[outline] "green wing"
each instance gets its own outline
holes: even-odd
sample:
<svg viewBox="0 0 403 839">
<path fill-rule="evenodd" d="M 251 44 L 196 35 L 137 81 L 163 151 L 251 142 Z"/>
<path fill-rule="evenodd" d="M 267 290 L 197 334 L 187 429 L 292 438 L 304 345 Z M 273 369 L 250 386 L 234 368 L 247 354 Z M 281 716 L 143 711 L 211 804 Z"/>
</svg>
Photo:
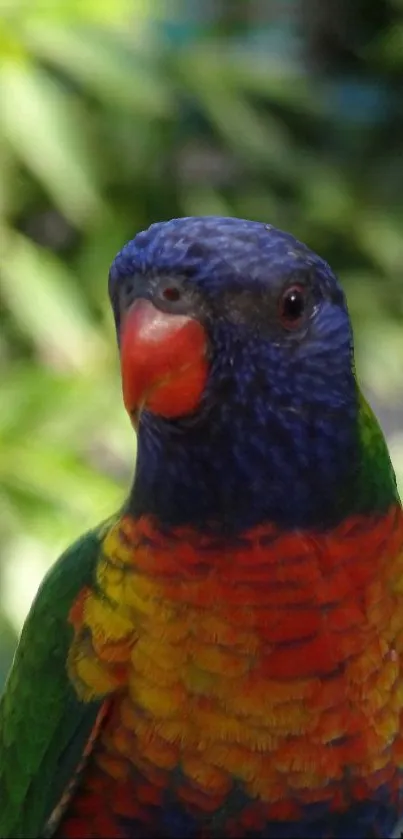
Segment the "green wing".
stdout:
<svg viewBox="0 0 403 839">
<path fill-rule="evenodd" d="M 65 667 L 72 631 L 68 618 L 70 607 L 81 589 L 92 584 L 95 565 L 104 528 L 101 526 L 80 539 L 62 555 L 44 579 L 26 621 L 0 706 L 0 838 L 21 837 L 27 838 L 44 836 L 46 823 L 78 767 L 103 702 L 82 703 L 78 700 L 68 679 Z"/>
</svg>

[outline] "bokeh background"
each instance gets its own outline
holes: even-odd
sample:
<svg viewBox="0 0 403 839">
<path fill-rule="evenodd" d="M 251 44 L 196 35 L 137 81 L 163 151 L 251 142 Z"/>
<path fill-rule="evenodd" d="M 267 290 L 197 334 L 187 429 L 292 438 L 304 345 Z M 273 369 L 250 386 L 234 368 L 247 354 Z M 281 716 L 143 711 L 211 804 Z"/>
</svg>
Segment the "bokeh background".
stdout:
<svg viewBox="0 0 403 839">
<path fill-rule="evenodd" d="M 188 214 L 228 214 L 269 221 L 296 234 L 331 262 L 346 288 L 354 324 L 358 373 L 387 434 L 401 487 L 403 477 L 403 0 L 241 0 L 189 0 L 185 3 L 131 0 L 0 0 L 0 586 L 0 687 L 10 662 L 20 627 L 46 568 L 72 539 L 115 509 L 124 497 L 133 469 L 136 442 L 122 407 L 114 332 L 106 294 L 107 271 L 113 256 L 125 241 L 152 221 Z"/>
</svg>

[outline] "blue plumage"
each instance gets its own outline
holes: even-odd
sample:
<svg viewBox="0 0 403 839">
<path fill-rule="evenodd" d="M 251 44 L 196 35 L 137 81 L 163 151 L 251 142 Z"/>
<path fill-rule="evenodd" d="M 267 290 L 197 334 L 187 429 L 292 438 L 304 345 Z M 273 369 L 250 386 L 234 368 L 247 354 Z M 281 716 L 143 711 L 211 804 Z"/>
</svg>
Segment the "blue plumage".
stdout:
<svg viewBox="0 0 403 839">
<path fill-rule="evenodd" d="M 352 336 L 345 300 L 340 286 L 327 263 L 287 233 L 258 222 L 208 217 L 179 219 L 153 225 L 130 241 L 116 258 L 109 273 L 112 302 L 124 284 L 145 298 L 162 276 L 181 281 L 190 305 L 204 323 L 209 337 L 211 372 L 198 412 L 191 416 L 170 421 L 144 411 L 140 425 L 142 439 L 137 466 L 136 489 L 130 500 L 132 513 L 155 513 L 167 525 L 191 524 L 204 529 L 216 527 L 235 533 L 269 520 L 285 527 L 327 527 L 343 519 L 347 507 L 351 514 L 351 495 L 345 496 L 357 466 L 357 389 L 352 367 Z M 302 331 L 285 333 L 278 321 L 278 302 L 282 289 L 291 283 L 301 283 L 309 290 L 310 314 Z"/>
</svg>

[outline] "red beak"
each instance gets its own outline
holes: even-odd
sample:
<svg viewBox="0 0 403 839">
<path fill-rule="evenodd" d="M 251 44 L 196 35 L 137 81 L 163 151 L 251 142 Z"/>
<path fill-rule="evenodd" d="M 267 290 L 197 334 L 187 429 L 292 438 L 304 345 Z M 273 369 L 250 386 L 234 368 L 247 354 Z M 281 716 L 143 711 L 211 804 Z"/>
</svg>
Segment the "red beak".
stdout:
<svg viewBox="0 0 403 839">
<path fill-rule="evenodd" d="M 165 313 L 159 310 L 149 301 L 139 298 L 129 309 L 123 319 L 121 330 L 121 361 L 123 396 L 126 409 L 132 415 L 140 411 L 144 407 L 153 412 L 169 418 L 182 416 L 192 412 L 197 408 L 207 379 L 206 335 L 201 323 L 187 316 Z"/>
</svg>

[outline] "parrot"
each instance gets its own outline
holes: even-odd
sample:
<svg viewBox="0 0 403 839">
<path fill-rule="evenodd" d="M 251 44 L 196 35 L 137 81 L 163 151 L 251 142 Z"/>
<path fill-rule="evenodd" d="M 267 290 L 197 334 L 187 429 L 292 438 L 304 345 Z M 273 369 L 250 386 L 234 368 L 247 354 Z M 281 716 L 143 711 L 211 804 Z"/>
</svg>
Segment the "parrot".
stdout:
<svg viewBox="0 0 403 839">
<path fill-rule="evenodd" d="M 47 572 L 28 614 L 0 703 L 0 837 L 75 839 L 158 837 L 215 838 L 233 837 L 347 839 L 399 836 L 403 810 L 403 511 L 385 436 L 357 381 L 351 320 L 341 283 L 327 262 L 292 235 L 264 222 L 204 215 L 160 221 L 137 233 L 116 256 L 109 271 L 109 294 L 116 330 L 123 403 L 138 441 L 133 481 L 121 509 L 72 544 Z"/>
</svg>

